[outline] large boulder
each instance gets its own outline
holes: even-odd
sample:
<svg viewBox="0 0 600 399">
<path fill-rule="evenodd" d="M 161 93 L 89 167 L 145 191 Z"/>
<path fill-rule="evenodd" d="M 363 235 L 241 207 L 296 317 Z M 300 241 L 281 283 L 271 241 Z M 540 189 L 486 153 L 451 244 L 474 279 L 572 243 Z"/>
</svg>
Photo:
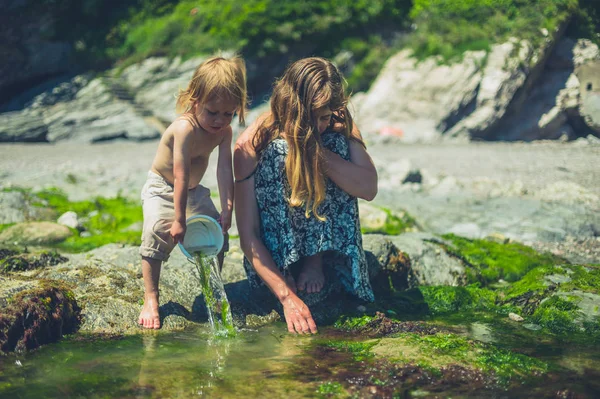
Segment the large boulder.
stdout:
<svg viewBox="0 0 600 399">
<path fill-rule="evenodd" d="M 375 133 L 392 128 L 402 132 L 403 139 L 407 141 L 425 141 L 438 138 L 448 126 L 451 119 L 471 103 L 482 78 L 481 66 L 485 58 L 485 52 L 467 52 L 462 62 L 449 65 L 440 65 L 438 58 L 430 58 L 420 62 L 413 57 L 410 50 L 403 50 L 389 59 L 367 93 L 360 93 L 351 98 L 356 111 L 356 121 L 366 133 Z"/>
<path fill-rule="evenodd" d="M 0 242 L 18 245 L 47 245 L 57 243 L 63 241 L 72 235 L 71 230 L 67 227 L 58 223 L 46 222 L 28 222 L 15 224 L 0 232 Z"/>
<path fill-rule="evenodd" d="M 600 53 L 597 46 L 588 40 L 582 39 L 578 41 L 565 38 L 559 41 L 551 55 L 538 82 L 528 93 L 522 106 L 514 109 L 501 122 L 496 130 L 496 136 L 503 140 L 521 140 L 556 139 L 561 138 L 572 139 L 592 133 L 599 135 L 600 131 L 600 98 L 598 94 L 600 67 Z"/>
<path fill-rule="evenodd" d="M 462 61 L 448 65 L 442 65 L 436 56 L 420 62 L 412 56 L 410 51 L 404 50 L 392 57 L 386 64 L 368 93 L 356 96 L 352 99 L 357 112 L 357 121 L 366 132 L 379 132 L 391 128 L 402 131 L 401 135 L 405 141 L 428 141 L 439 138 L 443 135 L 470 138 L 489 138 L 495 124 L 504 116 L 515 96 L 524 86 L 532 70 L 540 67 L 536 64 L 542 59 L 547 46 L 538 51 L 534 50 L 529 42 L 513 39 L 505 43 L 494 45 L 488 55 L 482 51 L 465 53 Z"/>
</svg>

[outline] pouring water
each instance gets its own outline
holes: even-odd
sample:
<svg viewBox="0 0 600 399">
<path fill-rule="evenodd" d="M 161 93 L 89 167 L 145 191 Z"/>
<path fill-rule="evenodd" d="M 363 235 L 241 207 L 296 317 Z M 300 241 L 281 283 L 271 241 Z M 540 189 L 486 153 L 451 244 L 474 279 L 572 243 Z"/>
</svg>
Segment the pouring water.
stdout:
<svg viewBox="0 0 600 399">
<path fill-rule="evenodd" d="M 217 335 L 230 336 L 236 333 L 230 307 L 221 277 L 218 259 L 215 255 L 210 256 L 204 255 L 204 251 L 194 251 L 194 259 L 199 280 L 207 309 L 209 321 L 213 330 Z"/>
</svg>

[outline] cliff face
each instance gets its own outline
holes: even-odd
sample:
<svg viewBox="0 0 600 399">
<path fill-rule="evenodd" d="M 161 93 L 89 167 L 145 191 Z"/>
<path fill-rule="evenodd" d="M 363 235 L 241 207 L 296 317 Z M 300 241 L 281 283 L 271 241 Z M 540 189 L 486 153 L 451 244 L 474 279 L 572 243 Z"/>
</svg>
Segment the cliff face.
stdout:
<svg viewBox="0 0 600 399">
<path fill-rule="evenodd" d="M 4 0 L 1 7 L 0 20 L 0 60 L 0 104 L 7 101 L 14 95 L 51 77 L 69 71 L 71 63 L 70 58 L 72 51 L 70 44 L 51 39 L 56 28 L 56 22 L 53 16 L 50 2 L 41 2 L 30 0 Z"/>
<path fill-rule="evenodd" d="M 566 138 L 573 139 L 591 134 L 599 135 L 600 105 L 595 76 L 600 60 L 600 53 L 596 45 L 585 39 L 574 41 L 558 34 L 541 48 L 535 48 L 528 42 L 515 39 L 493 46 L 491 52 L 466 52 L 462 61 L 451 65 L 440 65 L 436 56 L 418 62 L 407 49 L 390 58 L 369 91 L 353 96 L 357 122 L 365 132 L 398 135 L 408 142 L 421 142 L 447 138 L 520 141 Z"/>
</svg>

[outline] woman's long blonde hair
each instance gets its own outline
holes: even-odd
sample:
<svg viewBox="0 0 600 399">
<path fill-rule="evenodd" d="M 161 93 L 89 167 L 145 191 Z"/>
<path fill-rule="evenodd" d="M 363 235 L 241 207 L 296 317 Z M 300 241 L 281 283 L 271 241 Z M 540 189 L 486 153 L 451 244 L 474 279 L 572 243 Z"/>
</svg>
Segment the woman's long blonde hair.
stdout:
<svg viewBox="0 0 600 399">
<path fill-rule="evenodd" d="M 244 60 L 238 56 L 234 56 L 227 58 L 216 56 L 207 59 L 198 66 L 195 71 L 193 76 L 186 89 L 179 91 L 176 104 L 176 111 L 179 113 L 189 112 L 196 103 L 203 104 L 210 100 L 212 96 L 219 95 L 224 95 L 229 96 L 237 101 L 239 107 L 237 111 L 240 124 L 244 124 L 247 104 L 246 69 Z"/>
<path fill-rule="evenodd" d="M 258 156 L 274 138 L 284 136 L 288 146 L 285 168 L 290 190 L 289 204 L 293 207 L 304 206 L 307 219 L 312 214 L 320 220 L 326 220 L 317 210 L 326 197 L 326 183 L 324 170 L 323 146 L 314 111 L 327 106 L 333 113 L 332 121 L 338 122 L 342 128 L 339 132 L 349 139 L 352 128 L 352 119 L 348 111 L 343 78 L 338 69 L 327 59 L 314 57 L 299 60 L 289 66 L 282 77 L 276 82 L 271 100 L 271 115 L 262 122 L 253 140 L 253 145 Z"/>
</svg>

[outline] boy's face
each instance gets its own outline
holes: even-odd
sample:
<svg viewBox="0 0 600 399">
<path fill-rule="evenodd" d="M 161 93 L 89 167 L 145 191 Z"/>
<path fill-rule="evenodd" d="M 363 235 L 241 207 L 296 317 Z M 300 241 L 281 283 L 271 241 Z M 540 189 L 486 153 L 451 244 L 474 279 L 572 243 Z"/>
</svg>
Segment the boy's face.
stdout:
<svg viewBox="0 0 600 399">
<path fill-rule="evenodd" d="M 198 122 L 203 129 L 210 134 L 217 134 L 229 126 L 238 107 L 237 101 L 229 96 L 212 96 L 203 104 L 197 104 L 195 111 Z"/>
<path fill-rule="evenodd" d="M 313 116 L 314 116 L 319 134 L 322 134 L 327 128 L 330 124 L 332 116 L 332 111 L 326 105 L 325 107 L 319 108 L 313 111 Z"/>
</svg>

